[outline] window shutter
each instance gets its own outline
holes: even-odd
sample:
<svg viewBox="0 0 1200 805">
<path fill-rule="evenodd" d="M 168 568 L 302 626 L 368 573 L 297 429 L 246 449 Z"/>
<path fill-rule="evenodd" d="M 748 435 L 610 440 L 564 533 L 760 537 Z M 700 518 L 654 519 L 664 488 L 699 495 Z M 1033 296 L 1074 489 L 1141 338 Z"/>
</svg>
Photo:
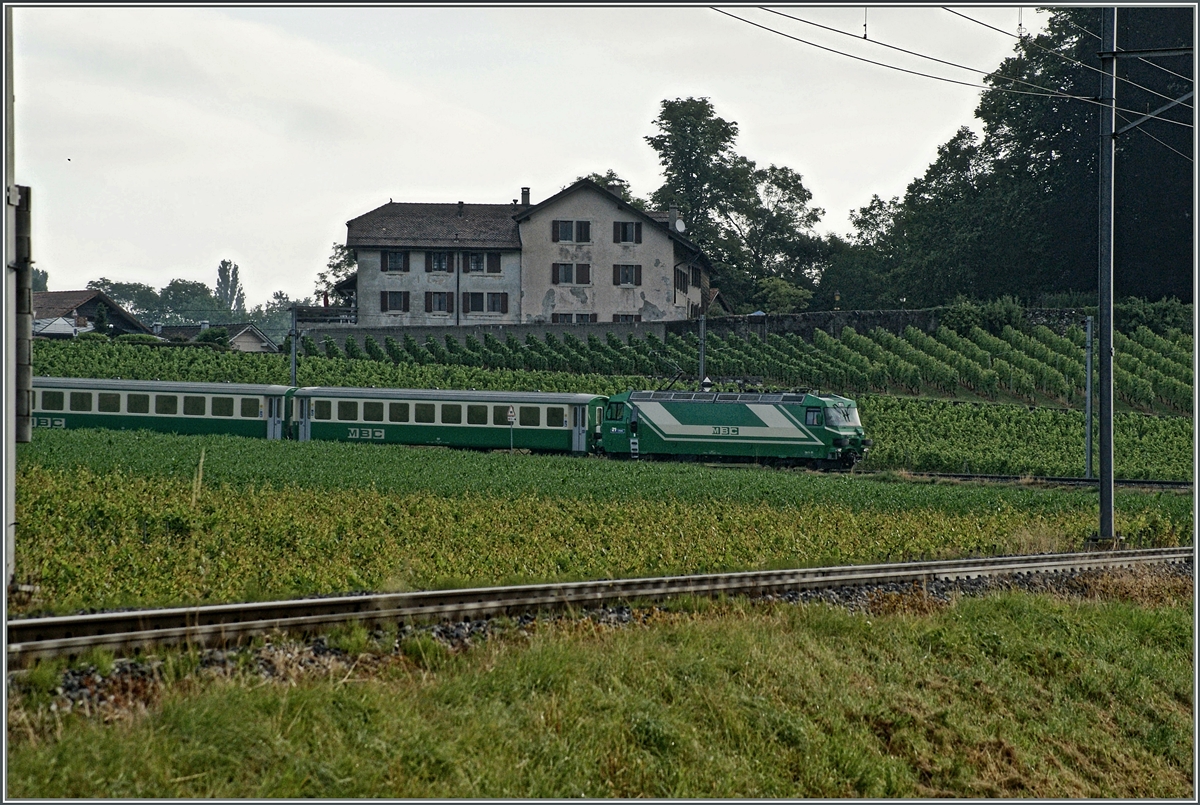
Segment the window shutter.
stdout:
<svg viewBox="0 0 1200 805">
<path fill-rule="evenodd" d="M 641 314 L 635 314 L 634 319 L 635 322 L 640 322 L 642 319 Z"/>
<path fill-rule="evenodd" d="M 464 314 L 471 311 L 469 293 L 463 291 L 462 296 L 462 311 Z"/>
<path fill-rule="evenodd" d="M 389 253 L 385 250 L 381 250 L 380 255 L 380 268 L 381 272 L 385 272 L 389 271 Z"/>
<path fill-rule="evenodd" d="M 577 284 L 585 285 L 590 284 L 590 264 L 576 264 L 575 271 L 576 271 L 576 275 L 575 279 Z"/>
<path fill-rule="evenodd" d="M 590 221 L 577 221 L 575 224 L 575 238 L 576 242 L 590 242 Z"/>
<path fill-rule="evenodd" d="M 552 242 L 559 242 L 559 233 L 558 222 L 559 221 L 555 220 L 551 222 L 552 231 L 551 235 Z"/>
<path fill-rule="evenodd" d="M 620 266 L 614 263 L 613 268 L 613 286 L 620 285 Z"/>
<path fill-rule="evenodd" d="M 446 293 L 447 307 L 447 313 L 454 313 L 454 293 Z"/>
<path fill-rule="evenodd" d="M 592 313 L 591 315 L 590 313 L 590 322 L 592 323 L 596 323 L 597 321 L 597 315 L 596 313 Z"/>
<path fill-rule="evenodd" d="M 642 223 L 638 221 L 635 225 L 635 233 L 634 242 L 640 244 L 642 241 Z"/>
<path fill-rule="evenodd" d="M 410 312 L 410 292 L 405 290 L 402 294 L 402 312 Z"/>
<path fill-rule="evenodd" d="M 508 292 L 501 293 L 501 314 L 508 314 Z"/>
<path fill-rule="evenodd" d="M 634 285 L 640 286 L 642 283 L 642 265 L 634 265 Z"/>
<path fill-rule="evenodd" d="M 425 271 L 428 273 L 433 271 L 433 257 L 432 252 L 426 250 L 425 255 Z"/>
<path fill-rule="evenodd" d="M 380 312 L 388 312 L 388 291 L 380 291 Z"/>
<path fill-rule="evenodd" d="M 447 273 L 453 273 L 455 269 L 456 252 L 446 252 L 447 256 L 446 269 Z"/>
<path fill-rule="evenodd" d="M 614 221 L 613 226 L 613 243 L 621 243 L 621 225 L 619 221 Z"/>
<path fill-rule="evenodd" d="M 406 272 L 410 271 L 409 258 L 409 252 L 406 251 L 402 253 L 402 264 L 400 268 L 401 271 Z"/>
<path fill-rule="evenodd" d="M 552 263 L 551 283 L 555 285 L 559 284 L 559 263 Z"/>
<path fill-rule="evenodd" d="M 486 262 L 486 270 L 490 273 L 500 273 L 500 253 L 487 253 Z"/>
<path fill-rule="evenodd" d="M 425 310 L 428 314 L 433 311 L 433 307 L 432 292 L 425 292 Z"/>
</svg>

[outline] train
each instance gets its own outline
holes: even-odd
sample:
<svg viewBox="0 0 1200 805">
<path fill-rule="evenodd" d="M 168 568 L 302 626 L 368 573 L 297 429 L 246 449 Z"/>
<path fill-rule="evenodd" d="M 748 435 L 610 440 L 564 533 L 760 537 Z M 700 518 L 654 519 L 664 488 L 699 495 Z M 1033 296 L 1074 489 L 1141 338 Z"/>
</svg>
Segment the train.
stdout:
<svg viewBox="0 0 1200 805">
<path fill-rule="evenodd" d="M 36 377 L 34 381 L 33 427 L 143 429 L 184 434 L 228 434 L 256 438 L 308 441 L 341 441 L 604 456 L 635 460 L 700 460 L 755 463 L 847 471 L 866 456 L 870 446 L 853 400 L 836 395 L 805 391 L 774 393 L 737 393 L 633 390 L 610 396 L 580 393 L 285 386 L 252 384 L 174 382 Z"/>
</svg>

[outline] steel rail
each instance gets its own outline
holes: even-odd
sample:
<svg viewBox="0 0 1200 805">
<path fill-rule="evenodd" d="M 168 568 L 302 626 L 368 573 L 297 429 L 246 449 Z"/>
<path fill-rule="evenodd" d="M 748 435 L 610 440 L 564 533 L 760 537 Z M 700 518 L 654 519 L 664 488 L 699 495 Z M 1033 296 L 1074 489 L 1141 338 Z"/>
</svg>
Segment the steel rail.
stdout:
<svg viewBox="0 0 1200 805">
<path fill-rule="evenodd" d="M 942 473 L 903 471 L 914 477 L 939 478 L 953 480 L 967 480 L 1001 482 L 1025 482 L 1083 486 L 1096 486 L 1099 482 L 1099 478 L 1087 478 L 1072 476 L 1018 476 L 960 473 Z M 1176 488 L 1184 489 L 1193 487 L 1193 481 L 1134 479 L 1114 479 L 1114 485 L 1132 487 Z M 857 474 L 866 475 L 876 474 L 864 472 Z"/>
<path fill-rule="evenodd" d="M 622 601 L 652 601 L 680 595 L 757 595 L 794 590 L 901 583 L 914 583 L 1014 574 L 1069 572 L 1193 560 L 1193 547 L 1160 549 L 1124 550 L 829 567 L 562 583 L 314 598 L 163 609 L 108 612 L 79 615 L 17 619 L 7 622 L 7 653 L 9 660 L 77 653 L 94 648 L 125 650 L 159 644 L 182 643 L 200 645 L 226 642 L 277 631 L 312 631 L 350 622 L 375 623 L 487 616 L 552 609 L 593 606 Z"/>
</svg>

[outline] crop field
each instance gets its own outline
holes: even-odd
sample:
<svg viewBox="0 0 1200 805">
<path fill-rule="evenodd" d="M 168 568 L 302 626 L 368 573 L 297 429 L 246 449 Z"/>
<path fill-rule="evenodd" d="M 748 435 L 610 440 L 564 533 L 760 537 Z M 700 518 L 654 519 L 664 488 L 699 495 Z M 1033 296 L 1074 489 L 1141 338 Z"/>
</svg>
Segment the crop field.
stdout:
<svg viewBox="0 0 1200 805">
<path fill-rule="evenodd" d="M 865 613 L 815 605 L 693 602 L 617 628 L 590 620 L 535 624 L 451 652 L 432 640 L 375 641 L 352 633 L 330 643 L 349 652 L 303 670 L 312 653 L 284 640 L 258 656 L 247 651 L 203 667 L 200 653 L 162 652 L 161 685 L 139 684 L 102 713 L 49 711 L 57 666 L 36 670 L 23 690 L 9 690 L 7 792 L 10 797 L 289 798 L 777 797 L 1154 798 L 1195 799 L 1191 584 L 1179 594 L 1152 597 L 1153 589 L 1097 591 L 1083 600 L 1012 592 L 941 603 L 881 598 Z"/>
<path fill-rule="evenodd" d="M 935 483 L 920 484 L 846 476 L 670 464 L 635 464 L 591 458 L 486 454 L 372 445 L 279 442 L 96 430 L 39 433 L 19 451 L 17 580 L 41 585 L 40 607 L 60 611 L 80 608 L 273 598 L 301 594 L 634 576 L 1074 549 L 1096 528 L 1094 491 Z M 1134 545 L 1190 544 L 1192 531 L 1191 494 L 1119 492 L 1116 497 L 1117 529 Z"/>
<path fill-rule="evenodd" d="M 713 376 L 760 376 L 768 387 L 816 387 L 850 396 L 867 393 L 932 396 L 1081 408 L 1086 380 L 1083 331 L 1073 325 L 1063 337 L 1041 325 L 1026 333 L 1007 326 L 997 335 L 975 327 L 963 335 L 943 326 L 931 335 L 909 326 L 900 337 L 878 328 L 862 334 L 847 326 L 839 335 L 817 330 L 811 343 L 793 335 L 771 335 L 766 338 L 710 335 L 706 347 L 706 372 Z M 502 342 L 494 336 L 437 339 L 430 336 L 423 344 L 407 333 L 400 342 L 388 336 L 382 346 L 367 335 L 362 347 L 351 337 L 342 349 L 326 336 L 322 349 L 310 336 L 304 338 L 299 381 L 303 385 L 532 389 L 608 394 L 648 385 L 650 377 L 695 376 L 698 370 L 698 339 L 694 334 L 621 338 L 588 335 L 585 341 L 569 333 L 562 338 L 527 336 L 523 342 L 511 334 Z M 285 383 L 289 375 L 284 355 L 234 355 L 123 344 L 37 342 L 34 371 L 41 375 L 143 379 Z M 1119 400 L 1135 411 L 1187 414 L 1192 412 L 1194 340 L 1176 329 L 1160 336 L 1143 326 L 1130 334 L 1116 333 L 1115 391 Z"/>
</svg>

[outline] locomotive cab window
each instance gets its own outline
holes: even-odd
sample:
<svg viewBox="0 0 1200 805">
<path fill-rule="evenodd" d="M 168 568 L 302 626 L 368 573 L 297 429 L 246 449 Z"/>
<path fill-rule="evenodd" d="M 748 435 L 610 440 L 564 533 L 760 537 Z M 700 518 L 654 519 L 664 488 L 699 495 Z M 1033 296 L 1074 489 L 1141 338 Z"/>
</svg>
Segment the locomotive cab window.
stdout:
<svg viewBox="0 0 1200 805">
<path fill-rule="evenodd" d="M 467 423 L 473 425 L 487 425 L 487 406 L 483 405 L 467 405 Z"/>
<path fill-rule="evenodd" d="M 383 422 L 383 402 L 363 402 L 363 420 L 371 422 Z"/>
<path fill-rule="evenodd" d="M 241 398 L 240 415 L 244 418 L 258 418 L 260 415 L 261 404 L 259 398 Z M 330 418 L 327 415 L 325 419 Z"/>
<path fill-rule="evenodd" d="M 806 408 L 805 424 L 809 426 L 817 426 L 822 425 L 821 408 Z"/>
<path fill-rule="evenodd" d="M 212 415 L 216 417 L 232 417 L 234 413 L 234 401 L 232 397 L 212 397 Z"/>
<path fill-rule="evenodd" d="M 172 415 L 178 413 L 178 398 L 173 395 L 155 395 L 155 414 Z"/>
<path fill-rule="evenodd" d="M 389 421 L 394 422 L 409 422 L 409 403 L 389 403 Z"/>
<path fill-rule="evenodd" d="M 859 417 L 857 408 L 841 407 L 829 407 L 827 410 L 827 418 L 829 426 L 840 427 L 861 427 L 861 422 Z"/>
<path fill-rule="evenodd" d="M 149 394 L 129 394 L 126 399 L 126 412 L 131 413 L 145 414 L 149 413 Z"/>
<path fill-rule="evenodd" d="M 121 409 L 121 395 L 118 393 L 102 393 L 98 393 L 97 407 L 98 411 L 108 413 L 118 413 Z"/>
<path fill-rule="evenodd" d="M 313 419 L 318 420 L 332 420 L 332 403 L 328 400 L 315 400 L 313 406 Z"/>
<path fill-rule="evenodd" d="M 64 393 L 60 391 L 43 391 L 41 395 L 41 406 L 42 410 L 53 411 L 61 411 L 64 407 Z"/>
<path fill-rule="evenodd" d="M 92 394 L 89 392 L 70 392 L 69 398 L 71 411 L 88 412 L 92 411 Z"/>
<path fill-rule="evenodd" d="M 560 407 L 548 407 L 546 413 L 546 423 L 547 427 L 565 427 L 565 409 Z"/>
<path fill-rule="evenodd" d="M 624 408 L 624 403 L 616 402 L 618 403 L 610 403 L 607 407 L 605 414 L 605 420 L 611 420 L 618 421 L 623 418 Z"/>
</svg>

